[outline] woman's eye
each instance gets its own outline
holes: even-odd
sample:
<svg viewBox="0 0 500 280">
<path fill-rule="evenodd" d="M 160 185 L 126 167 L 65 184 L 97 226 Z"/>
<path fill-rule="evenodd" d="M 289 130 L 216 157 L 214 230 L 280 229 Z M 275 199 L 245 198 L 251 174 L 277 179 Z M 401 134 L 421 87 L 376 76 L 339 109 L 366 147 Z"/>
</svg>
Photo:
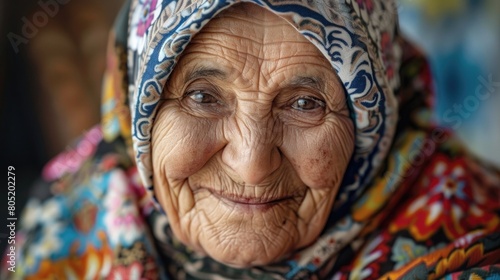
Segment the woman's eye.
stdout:
<svg viewBox="0 0 500 280">
<path fill-rule="evenodd" d="M 201 91 L 195 91 L 188 93 L 188 97 L 192 99 L 194 102 L 202 104 L 208 104 L 219 103 L 219 100 L 212 95 L 208 93 Z"/>
<path fill-rule="evenodd" d="M 310 97 L 301 97 L 294 101 L 291 108 L 303 111 L 308 111 L 313 110 L 319 108 L 324 108 L 325 106 L 325 102 L 318 99 Z"/>
</svg>

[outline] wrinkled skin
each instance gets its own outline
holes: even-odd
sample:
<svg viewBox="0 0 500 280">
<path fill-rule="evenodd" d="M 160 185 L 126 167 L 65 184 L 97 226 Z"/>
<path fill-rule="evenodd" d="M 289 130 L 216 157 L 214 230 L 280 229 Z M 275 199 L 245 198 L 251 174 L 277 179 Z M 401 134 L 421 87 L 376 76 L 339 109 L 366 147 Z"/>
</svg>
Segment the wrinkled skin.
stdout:
<svg viewBox="0 0 500 280">
<path fill-rule="evenodd" d="M 330 64 L 315 46 L 283 19 L 259 7 L 249 4 L 241 4 L 228 9 L 212 20 L 194 37 L 175 68 L 165 88 L 164 98 L 153 127 L 152 146 L 155 194 L 169 218 L 173 232 L 184 244 L 225 264 L 240 267 L 269 264 L 314 241 L 323 229 L 354 147 L 354 130 L 341 84 Z"/>
</svg>

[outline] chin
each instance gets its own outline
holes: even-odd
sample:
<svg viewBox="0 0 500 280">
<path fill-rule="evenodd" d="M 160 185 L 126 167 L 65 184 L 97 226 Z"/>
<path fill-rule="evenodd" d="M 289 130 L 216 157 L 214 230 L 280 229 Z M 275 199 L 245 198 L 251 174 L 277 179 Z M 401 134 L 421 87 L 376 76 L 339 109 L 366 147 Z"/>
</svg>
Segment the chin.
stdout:
<svg viewBox="0 0 500 280">
<path fill-rule="evenodd" d="M 289 256 L 294 251 L 311 243 L 321 233 L 310 228 L 299 230 L 300 226 L 297 220 L 297 214 L 287 207 L 272 207 L 268 209 L 254 209 L 250 211 L 245 207 L 226 209 L 227 205 L 213 204 L 216 210 L 220 210 L 219 215 L 210 217 L 208 211 L 200 211 L 193 215 L 196 219 L 192 220 L 185 224 L 181 225 L 184 229 L 200 229 L 183 236 L 182 241 L 186 245 L 206 255 L 219 262 L 232 267 L 239 268 L 267 265 L 278 262 Z"/>
<path fill-rule="evenodd" d="M 208 247 L 205 247 L 205 253 L 215 260 L 226 265 L 237 268 L 246 268 L 256 266 L 268 265 L 275 262 L 279 261 L 288 255 L 293 249 L 293 244 L 290 244 L 290 239 L 278 236 L 273 240 L 266 238 L 262 235 L 256 234 L 247 234 L 243 233 L 218 243 L 212 242 L 208 242 Z"/>
</svg>

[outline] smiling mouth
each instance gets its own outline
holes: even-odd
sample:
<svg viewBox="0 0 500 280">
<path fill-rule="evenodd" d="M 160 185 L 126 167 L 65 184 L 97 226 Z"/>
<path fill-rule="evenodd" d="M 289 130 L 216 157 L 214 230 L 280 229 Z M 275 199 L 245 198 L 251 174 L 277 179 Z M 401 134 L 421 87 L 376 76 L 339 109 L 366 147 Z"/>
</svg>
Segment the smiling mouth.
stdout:
<svg viewBox="0 0 500 280">
<path fill-rule="evenodd" d="M 251 212 L 268 210 L 277 205 L 288 202 L 293 199 L 293 196 L 288 196 L 276 198 L 254 197 L 249 197 L 238 195 L 231 194 L 209 190 L 213 196 L 214 196 L 228 205 L 244 211 L 253 211 Z"/>
</svg>

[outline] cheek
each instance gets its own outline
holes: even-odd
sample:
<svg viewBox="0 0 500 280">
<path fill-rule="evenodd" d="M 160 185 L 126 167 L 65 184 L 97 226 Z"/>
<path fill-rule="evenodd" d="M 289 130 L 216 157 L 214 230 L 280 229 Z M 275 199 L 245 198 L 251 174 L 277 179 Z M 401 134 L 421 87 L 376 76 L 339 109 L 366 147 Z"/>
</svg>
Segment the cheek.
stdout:
<svg viewBox="0 0 500 280">
<path fill-rule="evenodd" d="M 186 178 L 202 168 L 209 159 L 219 150 L 223 147 L 223 143 L 219 143 L 218 138 L 219 124 L 212 120 L 201 120 L 181 111 L 174 106 L 170 106 L 166 105 L 159 110 L 155 122 L 152 133 L 152 156 L 155 175 L 164 176 L 168 181 L 175 180 L 182 180 Z M 155 173 L 159 170 L 160 174 Z"/>
<path fill-rule="evenodd" d="M 201 169 L 222 146 L 217 144 L 218 124 L 208 121 L 201 120 L 183 112 L 174 104 L 167 104 L 158 111 L 152 133 L 152 151 L 154 192 L 161 206 L 166 212 L 175 235 L 188 244 L 192 233 L 184 230 L 190 226 L 181 226 L 181 220 L 196 206 L 193 194 L 187 183 L 187 178 Z M 188 223 L 192 222 L 187 218 Z"/>
<path fill-rule="evenodd" d="M 354 149 L 354 130 L 352 122 L 348 117 L 336 117 L 328 120 L 320 126 L 306 129 L 290 128 L 287 130 L 285 139 L 287 155 L 304 184 L 313 189 L 333 188 L 339 185 L 349 162 Z"/>
</svg>

